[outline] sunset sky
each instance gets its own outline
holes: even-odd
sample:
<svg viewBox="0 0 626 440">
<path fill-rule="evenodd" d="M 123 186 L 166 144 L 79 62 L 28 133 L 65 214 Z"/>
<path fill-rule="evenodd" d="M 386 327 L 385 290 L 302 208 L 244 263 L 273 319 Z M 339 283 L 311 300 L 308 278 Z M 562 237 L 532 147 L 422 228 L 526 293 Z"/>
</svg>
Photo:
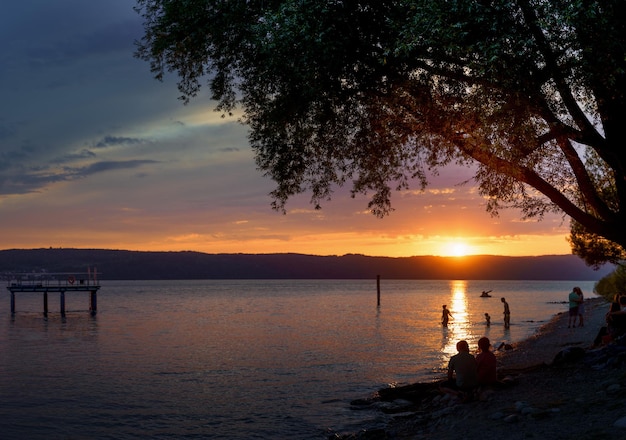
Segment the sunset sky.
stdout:
<svg viewBox="0 0 626 440">
<path fill-rule="evenodd" d="M 570 221 L 559 216 L 524 222 L 516 211 L 504 211 L 499 218 L 491 218 L 472 184 L 459 185 L 473 174 L 470 169 L 445 168 L 424 193 L 417 190 L 393 194 L 394 213 L 381 220 L 367 212 L 367 197 L 350 198 L 347 189 L 341 189 L 316 212 L 305 195 L 288 202 L 286 215 L 271 210 L 269 194 L 274 184 L 256 170 L 245 127 L 212 111 L 214 103 L 204 94 L 185 106 L 177 99 L 176 78 L 170 75 L 162 84 L 152 78 L 148 64 L 133 58 L 134 43 L 142 34 L 141 17 L 133 11 L 134 0 L 25 0 L 6 4 L 0 17 L 0 37 L 4 44 L 0 56 L 0 249 L 49 247 L 100 248 L 139 250 L 192 250 L 210 253 L 261 253 L 292 252 L 323 255 L 363 254 L 375 256 L 447 255 L 464 254 L 535 255 L 571 253 L 566 238 Z"/>
</svg>

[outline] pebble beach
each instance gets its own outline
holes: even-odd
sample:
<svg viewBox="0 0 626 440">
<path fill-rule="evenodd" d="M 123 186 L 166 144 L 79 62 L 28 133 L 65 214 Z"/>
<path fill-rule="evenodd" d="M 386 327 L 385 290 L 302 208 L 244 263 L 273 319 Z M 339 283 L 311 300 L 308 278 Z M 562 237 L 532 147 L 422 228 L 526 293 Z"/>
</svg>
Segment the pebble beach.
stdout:
<svg viewBox="0 0 626 440">
<path fill-rule="evenodd" d="M 389 390 L 381 390 L 371 401 L 367 410 L 386 412 L 390 414 L 387 426 L 344 435 L 343 440 L 384 439 L 478 439 L 505 438 L 510 440 L 525 439 L 609 439 L 626 438 L 626 345 L 620 342 L 593 348 L 593 342 L 604 322 L 609 305 L 603 298 L 592 298 L 585 301 L 586 306 L 584 326 L 568 328 L 568 313 L 560 313 L 531 337 L 505 350 L 497 350 L 499 376 L 506 378 L 510 385 L 502 388 L 487 390 L 471 402 L 462 402 L 438 392 L 436 388 L 424 383 L 424 391 L 402 395 L 401 389 L 389 399 L 380 399 Z"/>
</svg>

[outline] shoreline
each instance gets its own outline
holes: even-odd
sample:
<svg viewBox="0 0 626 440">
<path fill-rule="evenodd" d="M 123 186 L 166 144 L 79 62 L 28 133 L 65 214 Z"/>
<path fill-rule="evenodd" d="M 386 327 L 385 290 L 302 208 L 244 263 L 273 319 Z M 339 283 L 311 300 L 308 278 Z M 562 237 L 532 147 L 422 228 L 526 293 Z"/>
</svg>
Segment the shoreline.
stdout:
<svg viewBox="0 0 626 440">
<path fill-rule="evenodd" d="M 506 369 L 525 368 L 544 363 L 550 365 L 558 353 L 562 350 L 569 347 L 579 347 L 585 349 L 590 348 L 599 330 L 605 323 L 605 316 L 609 308 L 609 304 L 603 297 L 594 297 L 585 300 L 584 327 L 567 328 L 568 314 L 566 309 L 552 317 L 547 323 L 543 325 L 531 336 L 523 340 L 513 344 L 513 350 L 496 353 L 500 367 Z"/>
<path fill-rule="evenodd" d="M 354 401 L 352 406 L 382 412 L 389 415 L 385 427 L 371 428 L 336 438 L 348 440 L 395 439 L 444 439 L 505 438 L 513 440 L 540 439 L 588 439 L 620 438 L 626 435 L 626 345 L 614 344 L 593 349 L 592 344 L 600 328 L 604 325 L 609 303 L 600 296 L 585 300 L 584 327 L 567 328 L 568 315 L 566 311 L 556 314 L 532 336 L 512 345 L 512 350 L 496 351 L 500 378 L 506 376 L 510 386 L 484 391 L 477 400 L 466 403 L 441 395 L 438 390 L 438 382 L 414 384 L 396 389 L 382 389 L 370 402 Z"/>
</svg>

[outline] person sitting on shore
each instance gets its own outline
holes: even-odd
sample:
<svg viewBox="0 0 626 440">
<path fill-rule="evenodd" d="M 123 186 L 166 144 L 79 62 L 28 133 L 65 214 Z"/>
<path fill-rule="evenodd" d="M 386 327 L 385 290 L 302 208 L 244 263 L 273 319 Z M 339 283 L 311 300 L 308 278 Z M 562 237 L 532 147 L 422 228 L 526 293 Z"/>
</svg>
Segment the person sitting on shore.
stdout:
<svg viewBox="0 0 626 440">
<path fill-rule="evenodd" d="M 592 347 L 597 347 L 602 344 L 606 344 L 612 341 L 613 337 L 612 335 L 615 334 L 615 329 L 613 323 L 613 312 L 619 312 L 621 308 L 617 297 L 611 304 L 608 312 L 606 313 L 605 318 L 606 325 L 601 327 L 593 343 Z"/>
<path fill-rule="evenodd" d="M 495 354 L 490 349 L 490 341 L 487 337 L 483 337 L 478 340 L 479 354 L 475 356 L 477 367 L 477 378 L 479 386 L 489 386 L 497 384 L 497 362 Z"/>
<path fill-rule="evenodd" d="M 478 385 L 477 364 L 476 360 L 470 352 L 467 341 L 463 340 L 456 343 L 457 354 L 451 357 L 448 364 L 447 381 L 442 385 L 443 391 L 460 396 L 464 401 L 472 397 L 473 392 Z"/>
<path fill-rule="evenodd" d="M 623 295 L 619 297 L 619 309 L 614 311 L 610 311 L 607 320 L 608 331 L 612 341 L 626 335 L 626 296 Z"/>
</svg>

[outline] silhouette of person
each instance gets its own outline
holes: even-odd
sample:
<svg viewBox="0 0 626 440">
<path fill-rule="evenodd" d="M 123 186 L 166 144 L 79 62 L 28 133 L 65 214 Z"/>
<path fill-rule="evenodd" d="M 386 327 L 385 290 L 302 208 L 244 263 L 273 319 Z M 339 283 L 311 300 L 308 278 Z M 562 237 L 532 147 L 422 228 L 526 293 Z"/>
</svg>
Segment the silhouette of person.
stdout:
<svg viewBox="0 0 626 440">
<path fill-rule="evenodd" d="M 568 295 L 569 308 L 568 312 L 569 316 L 568 323 L 568 328 L 572 327 L 570 326 L 576 327 L 576 318 L 578 315 L 579 306 L 581 301 L 581 298 L 576 288 L 574 288 Z"/>
<path fill-rule="evenodd" d="M 490 319 L 491 319 L 489 314 L 487 313 L 483 314 L 485 315 L 486 325 L 488 327 L 490 327 Z"/>
<path fill-rule="evenodd" d="M 470 392 L 478 386 L 477 363 L 475 358 L 469 351 L 469 346 L 466 340 L 460 340 L 456 345 L 458 353 L 450 358 L 448 365 L 447 377 L 448 379 L 443 387 L 455 394 L 463 393 L 463 397 L 467 397 L 466 393 Z"/>
<path fill-rule="evenodd" d="M 575 290 L 578 295 L 580 299 L 580 300 L 578 308 L 579 327 L 583 327 L 584 325 L 584 312 L 585 314 L 584 305 L 584 295 L 580 287 L 574 287 L 574 292 Z"/>
<path fill-rule="evenodd" d="M 477 376 L 479 385 L 483 386 L 496 384 L 497 380 L 497 362 L 495 354 L 490 349 L 490 341 L 487 337 L 483 337 L 478 340 L 478 345 L 480 352 L 476 355 L 477 371 Z"/>
<path fill-rule="evenodd" d="M 443 305 L 442 308 L 442 325 L 443 327 L 447 327 L 448 326 L 449 318 L 453 316 L 452 315 L 451 312 L 447 309 L 447 305 Z"/>
<path fill-rule="evenodd" d="M 506 301 L 504 297 L 500 298 L 504 306 L 504 312 L 503 310 L 504 318 L 504 327 L 509 329 L 510 325 L 510 310 L 509 305 Z"/>
</svg>

